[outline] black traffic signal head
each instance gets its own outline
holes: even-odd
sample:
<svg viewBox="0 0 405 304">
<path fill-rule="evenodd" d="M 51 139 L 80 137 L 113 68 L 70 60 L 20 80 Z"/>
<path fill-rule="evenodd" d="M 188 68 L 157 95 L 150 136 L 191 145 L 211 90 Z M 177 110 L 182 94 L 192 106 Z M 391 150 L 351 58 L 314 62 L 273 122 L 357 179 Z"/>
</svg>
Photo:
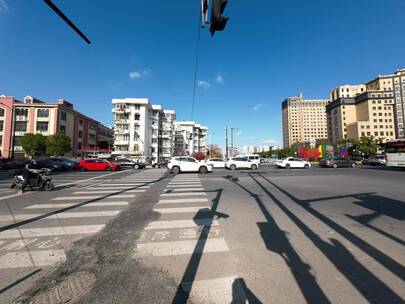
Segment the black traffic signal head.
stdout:
<svg viewBox="0 0 405 304">
<path fill-rule="evenodd" d="M 211 15 L 210 29 L 211 35 L 212 37 L 214 35 L 216 31 L 223 31 L 229 18 L 223 15 L 223 13 L 228 2 L 228 0 L 212 0 Z"/>
</svg>

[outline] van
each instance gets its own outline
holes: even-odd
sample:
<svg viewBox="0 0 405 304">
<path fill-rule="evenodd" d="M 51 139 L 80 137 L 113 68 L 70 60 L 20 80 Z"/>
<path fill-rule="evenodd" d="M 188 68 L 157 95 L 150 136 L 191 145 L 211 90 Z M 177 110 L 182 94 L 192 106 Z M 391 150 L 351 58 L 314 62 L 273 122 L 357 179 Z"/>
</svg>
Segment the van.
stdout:
<svg viewBox="0 0 405 304">
<path fill-rule="evenodd" d="M 235 157 L 242 157 L 247 158 L 252 162 L 258 165 L 260 164 L 260 159 L 259 155 L 251 154 L 246 154 L 244 155 L 238 155 Z"/>
</svg>

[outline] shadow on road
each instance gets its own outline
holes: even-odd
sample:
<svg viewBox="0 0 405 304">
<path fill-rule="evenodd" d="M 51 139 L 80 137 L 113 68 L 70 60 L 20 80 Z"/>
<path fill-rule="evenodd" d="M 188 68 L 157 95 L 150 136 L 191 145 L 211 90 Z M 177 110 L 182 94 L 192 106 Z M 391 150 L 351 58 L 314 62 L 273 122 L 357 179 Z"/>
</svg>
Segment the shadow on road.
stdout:
<svg viewBox="0 0 405 304">
<path fill-rule="evenodd" d="M 267 249 L 276 253 L 284 259 L 290 270 L 307 303 L 331 303 L 323 291 L 320 287 L 311 271 L 311 267 L 303 261 L 291 244 L 287 236 L 287 233 L 281 229 L 271 215 L 258 195 L 249 190 L 240 183 L 238 178 L 229 175 L 224 178 L 233 183 L 249 194 L 256 202 L 267 221 L 264 223 L 258 223 L 261 235 L 265 243 Z"/>
<path fill-rule="evenodd" d="M 243 278 L 238 278 L 234 280 L 232 287 L 232 300 L 231 304 L 240 304 L 244 303 L 255 304 L 262 304 L 262 303 L 253 293 L 247 286 L 246 283 Z"/>
<path fill-rule="evenodd" d="M 36 269 L 23 277 L 17 280 L 5 287 L 1 289 L 0 290 L 0 295 L 7 291 L 8 290 L 16 286 L 21 283 L 30 278 L 41 271 L 43 269 Z"/>
<path fill-rule="evenodd" d="M 330 239 L 331 244 L 323 240 L 300 219 L 293 213 L 271 192 L 258 180 L 258 178 L 252 175 L 251 177 L 256 183 L 269 197 L 303 232 L 308 238 L 325 256 L 329 261 L 333 263 L 336 267 L 367 300 L 370 303 L 402 303 L 402 298 L 392 290 L 383 282 L 360 263 L 346 247 L 338 239 Z M 262 175 L 263 179 L 288 197 L 295 203 L 302 207 L 311 214 L 336 231 L 373 257 L 394 273 L 398 273 L 399 276 L 404 275 L 403 268 L 399 263 L 393 260 L 377 249 L 319 212 L 312 208 L 308 202 L 303 200 L 298 199 Z M 393 268 L 397 264 L 399 268 Z M 271 235 L 267 236 L 272 239 Z"/>
</svg>

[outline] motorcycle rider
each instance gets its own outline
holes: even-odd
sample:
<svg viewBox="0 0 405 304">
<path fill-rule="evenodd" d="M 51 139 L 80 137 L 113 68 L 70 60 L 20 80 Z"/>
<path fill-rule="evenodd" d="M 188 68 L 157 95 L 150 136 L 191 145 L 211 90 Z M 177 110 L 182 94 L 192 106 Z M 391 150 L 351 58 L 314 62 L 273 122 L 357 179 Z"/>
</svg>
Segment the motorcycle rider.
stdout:
<svg viewBox="0 0 405 304">
<path fill-rule="evenodd" d="M 28 163 L 27 163 L 23 170 L 23 173 L 22 173 L 24 181 L 22 183 L 20 191 L 23 192 L 25 188 L 29 185 L 30 181 L 30 179 L 37 178 L 41 168 L 37 160 L 33 159 Z"/>
</svg>

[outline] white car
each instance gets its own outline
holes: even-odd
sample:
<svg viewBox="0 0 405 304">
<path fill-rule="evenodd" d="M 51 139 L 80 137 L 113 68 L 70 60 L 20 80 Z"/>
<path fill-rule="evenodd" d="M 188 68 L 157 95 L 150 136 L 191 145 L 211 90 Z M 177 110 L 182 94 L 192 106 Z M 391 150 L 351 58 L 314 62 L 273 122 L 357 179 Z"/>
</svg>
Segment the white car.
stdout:
<svg viewBox="0 0 405 304">
<path fill-rule="evenodd" d="M 207 160 L 206 163 L 213 166 L 213 168 L 223 168 L 225 167 L 225 163 L 226 163 L 224 159 L 218 158 L 211 158 Z"/>
<path fill-rule="evenodd" d="M 212 165 L 207 164 L 204 162 L 200 162 L 197 160 L 191 157 L 187 156 L 181 156 L 179 157 L 174 157 L 168 162 L 167 167 L 170 170 L 175 174 L 177 174 L 181 172 L 198 172 L 204 174 L 208 172 L 212 172 Z"/>
<path fill-rule="evenodd" d="M 245 154 L 241 155 L 234 156 L 236 157 L 240 157 L 249 159 L 252 163 L 253 162 L 258 165 L 260 164 L 260 159 L 259 155 L 253 154 Z"/>
<path fill-rule="evenodd" d="M 244 157 L 232 157 L 234 158 L 230 158 L 226 163 L 226 168 L 233 170 L 238 169 L 251 169 L 255 170 L 258 169 L 259 166 L 260 165 Z"/>
<path fill-rule="evenodd" d="M 293 168 L 302 168 L 309 169 L 311 166 L 312 165 L 308 162 L 304 160 L 297 158 L 292 157 L 288 157 L 277 161 L 274 165 L 280 168 L 284 168 L 288 169 Z"/>
</svg>

